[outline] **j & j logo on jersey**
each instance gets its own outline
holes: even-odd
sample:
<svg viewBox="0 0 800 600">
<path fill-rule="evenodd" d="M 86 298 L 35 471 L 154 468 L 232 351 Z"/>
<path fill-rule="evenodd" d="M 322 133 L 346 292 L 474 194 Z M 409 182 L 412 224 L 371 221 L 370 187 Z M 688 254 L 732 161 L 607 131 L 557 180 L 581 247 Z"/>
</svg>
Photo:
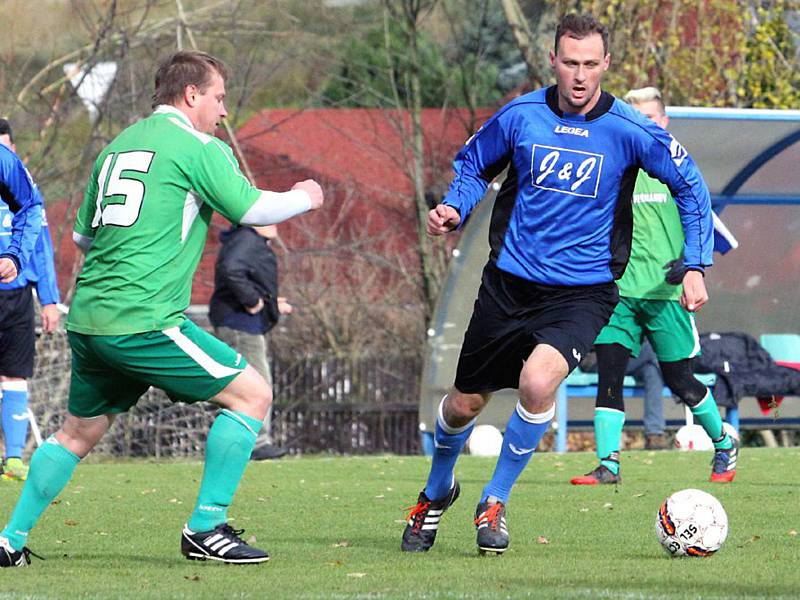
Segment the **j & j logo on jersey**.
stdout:
<svg viewBox="0 0 800 600">
<path fill-rule="evenodd" d="M 681 165 L 687 157 L 688 153 L 682 145 L 678 141 L 671 137 L 670 149 L 670 153 L 674 163 L 678 167 L 682 166 Z"/>
<path fill-rule="evenodd" d="M 562 148 L 534 144 L 532 150 L 532 160 L 531 171 L 533 187 L 583 197 L 596 198 L 598 190 L 604 155 Z"/>
</svg>

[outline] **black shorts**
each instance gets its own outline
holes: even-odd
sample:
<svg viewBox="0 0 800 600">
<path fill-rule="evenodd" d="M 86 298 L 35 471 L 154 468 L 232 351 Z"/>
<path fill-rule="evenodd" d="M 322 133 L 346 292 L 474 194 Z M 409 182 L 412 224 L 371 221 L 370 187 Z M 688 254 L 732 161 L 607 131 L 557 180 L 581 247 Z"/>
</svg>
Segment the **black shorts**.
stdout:
<svg viewBox="0 0 800 600">
<path fill-rule="evenodd" d="M 35 321 L 33 299 L 31 286 L 17 289 L 0 291 L 0 375 L 27 379 L 31 377 L 33 373 L 35 346 Z"/>
<path fill-rule="evenodd" d="M 523 361 L 527 359 L 537 344 L 544 343 L 552 346 L 563 355 L 571 372 L 592 346 L 599 332 L 606 324 L 619 300 L 618 290 L 615 282 L 585 286 L 551 286 L 538 284 L 502 271 L 491 262 L 485 267 L 473 314 L 465 335 L 458 363 L 455 388 L 464 393 L 487 393 L 506 388 L 518 388 Z"/>
</svg>

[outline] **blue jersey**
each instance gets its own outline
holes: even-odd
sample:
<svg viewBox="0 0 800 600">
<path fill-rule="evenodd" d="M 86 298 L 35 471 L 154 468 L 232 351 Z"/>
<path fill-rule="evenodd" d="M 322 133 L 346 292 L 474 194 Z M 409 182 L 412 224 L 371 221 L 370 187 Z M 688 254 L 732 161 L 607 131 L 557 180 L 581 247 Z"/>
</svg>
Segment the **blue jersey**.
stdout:
<svg viewBox="0 0 800 600">
<path fill-rule="evenodd" d="M 10 258 L 16 263 L 18 272 L 22 271 L 26 266 L 40 233 L 42 216 L 42 201 L 27 170 L 14 152 L 0 144 L 0 198 L 14 215 L 9 224 L 10 234 L 0 249 L 0 258 Z"/>
<path fill-rule="evenodd" d="M 676 202 L 685 234 L 685 265 L 700 269 L 712 264 L 713 230 L 709 191 L 689 154 L 669 133 L 631 107 L 603 91 L 597 104 L 586 116 L 563 113 L 558 107 L 555 86 L 520 96 L 497 112 L 467 143 L 454 160 L 455 178 L 443 203 L 458 209 L 463 223 L 477 203 L 484 197 L 487 185 L 507 167 L 508 173 L 495 201 L 490 230 L 491 258 L 501 270 L 540 284 L 570 286 L 601 284 L 622 276 L 630 254 L 632 227 L 632 192 L 638 170 L 642 169 L 668 186 Z"/>
<path fill-rule="evenodd" d="M 42 218 L 41 229 L 26 267 L 21 270 L 15 280 L 7 284 L 0 283 L 0 290 L 7 290 L 25 287 L 30 283 L 35 283 L 39 300 L 42 305 L 53 304 L 60 302 L 60 297 L 54 263 L 54 254 L 52 242 L 44 209 L 42 209 Z M 7 204 L 0 200 L 0 253 L 5 252 L 11 240 L 12 232 L 12 215 Z M 37 187 L 33 187 L 35 194 L 41 198 Z"/>
</svg>

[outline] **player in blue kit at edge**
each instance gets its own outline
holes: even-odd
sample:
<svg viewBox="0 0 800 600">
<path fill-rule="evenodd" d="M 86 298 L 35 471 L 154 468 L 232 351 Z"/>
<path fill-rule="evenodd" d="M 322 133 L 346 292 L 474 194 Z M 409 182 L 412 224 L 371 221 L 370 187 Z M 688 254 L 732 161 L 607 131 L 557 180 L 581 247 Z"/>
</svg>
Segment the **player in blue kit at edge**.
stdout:
<svg viewBox="0 0 800 600">
<path fill-rule="evenodd" d="M 0 283 L 8 284 L 15 280 L 27 264 L 40 233 L 42 218 L 42 203 L 41 196 L 35 192 L 34 185 L 29 173 L 15 153 L 4 145 L 0 143 L 0 197 L 14 215 L 11 221 L 11 239 L 0 254 Z"/>
<path fill-rule="evenodd" d="M 589 349 L 620 298 L 614 280 L 622 276 L 630 253 L 632 230 L 632 191 L 639 168 L 665 183 L 676 201 L 685 235 L 685 272 L 681 303 L 690 313 L 699 310 L 708 299 L 703 270 L 712 263 L 713 229 L 708 189 L 689 154 L 668 132 L 599 87 L 610 60 L 607 29 L 590 15 L 567 15 L 559 22 L 550 59 L 557 84 L 522 96 L 500 109 L 467 143 L 454 160 L 455 177 L 446 198 L 429 213 L 426 231 L 434 237 L 459 228 L 485 194 L 488 184 L 507 168 L 507 175 L 497 196 L 491 220 L 490 239 L 491 251 L 461 350 L 453 388 L 440 403 L 434 437 L 435 446 L 429 477 L 416 505 L 410 508 L 401 546 L 403 551 L 420 552 L 432 548 L 442 515 L 458 497 L 461 489 L 454 475 L 454 465 L 492 391 L 517 387 L 520 398 L 509 420 L 493 477 L 480 494 L 474 521 L 479 552 L 503 553 L 510 545 L 505 513 L 510 491 L 552 421 L 557 388 Z"/>
</svg>

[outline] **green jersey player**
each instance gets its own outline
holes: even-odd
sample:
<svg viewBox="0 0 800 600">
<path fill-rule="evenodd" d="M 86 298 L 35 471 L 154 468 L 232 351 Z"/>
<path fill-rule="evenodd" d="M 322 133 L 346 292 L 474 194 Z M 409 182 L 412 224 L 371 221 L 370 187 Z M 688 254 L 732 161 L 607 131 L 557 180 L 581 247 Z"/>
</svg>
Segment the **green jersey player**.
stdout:
<svg viewBox="0 0 800 600">
<path fill-rule="evenodd" d="M 638 356 L 643 336 L 649 339 L 656 353 L 666 384 L 690 409 L 694 417 L 714 442 L 715 451 L 710 480 L 714 482 L 731 482 L 736 474 L 737 444 L 724 430 L 718 409 L 710 390 L 693 376 L 692 360 L 700 351 L 699 338 L 693 315 L 680 305 L 681 288 L 665 281 L 664 268 L 682 254 L 684 236 L 677 207 L 667 187 L 641 171 L 635 183 L 633 198 L 634 224 L 630 260 L 623 276 L 618 282 L 620 300 L 606 326 L 595 341 L 599 378 L 594 421 L 597 455 L 600 460 L 599 466 L 586 475 L 573 478 L 570 483 L 577 485 L 591 485 L 620 482 L 620 441 L 624 420 L 623 381 L 630 356 Z M 630 91 L 624 99 L 665 129 L 668 121 L 659 89 L 649 87 Z"/>
<path fill-rule="evenodd" d="M 121 132 L 98 157 L 75 223 L 74 240 L 87 253 L 66 326 L 73 355 L 68 419 L 32 456 L 28 478 L 10 521 L 0 535 L 0 566 L 22 566 L 29 562 L 26 536 L 44 510 L 67 484 L 76 466 L 103 436 L 117 415 L 130 409 L 151 385 L 164 389 L 173 401 L 194 402 L 212 399 L 222 407 L 208 434 L 204 471 L 197 502 L 182 534 L 181 551 L 187 558 L 235 563 L 259 563 L 269 559 L 268 553 L 245 543 L 227 521 L 227 513 L 272 398 L 270 386 L 238 353 L 192 323 L 182 314 L 190 303 L 191 281 L 201 255 L 213 210 L 238 224 L 261 225 L 274 224 L 323 205 L 322 189 L 312 180 L 296 183 L 289 192 L 277 193 L 255 189 L 242 174 L 230 148 L 211 135 L 227 113 L 224 106 L 226 69 L 218 59 L 201 52 L 177 52 L 163 62 L 155 75 L 154 113 Z"/>
</svg>

